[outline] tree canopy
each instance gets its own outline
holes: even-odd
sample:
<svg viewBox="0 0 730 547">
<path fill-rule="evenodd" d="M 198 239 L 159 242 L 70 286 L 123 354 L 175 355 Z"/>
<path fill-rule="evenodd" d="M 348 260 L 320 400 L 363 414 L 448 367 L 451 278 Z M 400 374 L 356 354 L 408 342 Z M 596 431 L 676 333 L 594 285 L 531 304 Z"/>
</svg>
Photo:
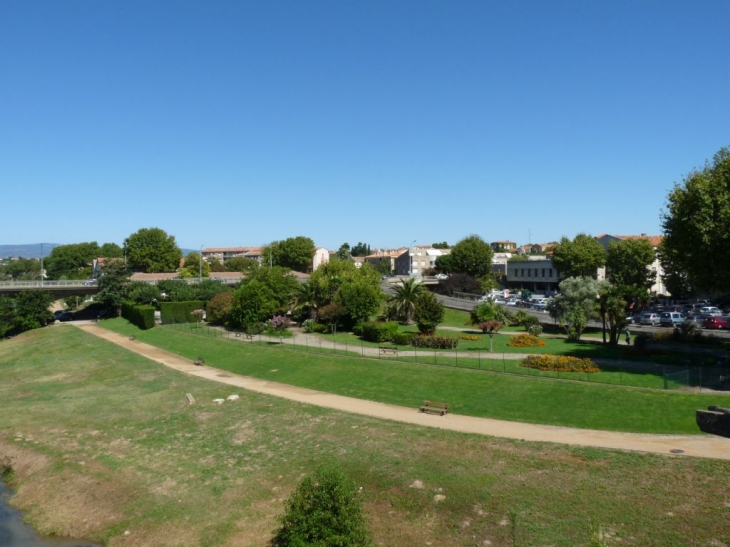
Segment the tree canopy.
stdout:
<svg viewBox="0 0 730 547">
<path fill-rule="evenodd" d="M 312 264 L 312 262 L 315 252 L 315 246 L 313 240 L 307 237 L 301 236 L 297 236 L 274 242 L 269 246 L 264 249 L 264 258 L 266 263 L 276 265 L 296 271 L 301 272 L 306 272 Z"/>
<path fill-rule="evenodd" d="M 552 262 L 563 278 L 574 277 L 587 277 L 596 278 L 598 268 L 606 265 L 606 250 L 594 237 L 580 232 L 572 241 L 564 236 L 553 249 Z"/>
<path fill-rule="evenodd" d="M 464 273 L 473 277 L 482 277 L 492 272 L 492 263 L 493 251 L 490 245 L 477 235 L 470 235 L 460 241 L 451 248 L 451 266 L 453 272 Z"/>
<path fill-rule="evenodd" d="M 49 256 L 44 259 L 44 267 L 47 277 L 51 279 L 84 279 L 90 277 L 93 260 L 101 256 L 100 252 L 100 248 L 97 242 L 85 242 L 76 244 L 62 245 L 53 248 Z"/>
<path fill-rule="evenodd" d="M 694 171 L 686 176 L 682 184 L 676 184 L 667 197 L 666 207 L 662 215 L 663 239 L 660 249 L 660 256 L 673 296 L 678 291 L 684 292 L 697 290 L 726 292 L 730 290 L 730 208 L 730 149 L 722 148 L 714 155 L 712 164 L 707 163 L 702 171 Z"/>
<path fill-rule="evenodd" d="M 651 243 L 644 237 L 611 242 L 608 247 L 606 258 L 606 264 L 610 281 L 615 285 L 636 287 L 643 289 L 649 289 L 655 281 L 655 273 L 648 267 L 654 262 L 655 252 Z"/>
<path fill-rule="evenodd" d="M 174 272 L 179 268 L 182 252 L 175 242 L 175 238 L 159 228 L 143 228 L 132 234 L 125 241 L 125 246 L 128 266 L 132 271 L 147 272 Z"/>
</svg>

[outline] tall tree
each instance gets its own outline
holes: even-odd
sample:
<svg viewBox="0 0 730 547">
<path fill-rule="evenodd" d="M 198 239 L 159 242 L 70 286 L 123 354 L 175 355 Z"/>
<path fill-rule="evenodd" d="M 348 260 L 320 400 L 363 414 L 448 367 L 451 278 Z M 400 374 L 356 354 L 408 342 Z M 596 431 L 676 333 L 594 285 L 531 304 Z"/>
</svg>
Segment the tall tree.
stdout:
<svg viewBox="0 0 730 547">
<path fill-rule="evenodd" d="M 358 244 L 352 247 L 351 256 L 355 257 L 359 257 L 368 256 L 370 253 L 370 245 L 366 244 L 367 243 L 358 242 Z"/>
<path fill-rule="evenodd" d="M 369 283 L 364 278 L 344 283 L 340 288 L 337 295 L 337 302 L 341 303 L 346 312 L 349 325 L 344 326 L 353 326 L 361 322 L 369 320 L 379 309 L 382 297 L 382 293 L 379 286 Z"/>
<path fill-rule="evenodd" d="M 132 234 L 125 241 L 125 245 L 128 267 L 134 271 L 145 272 L 175 272 L 180 266 L 180 261 L 182 257 L 182 252 L 175 242 L 175 238 L 159 228 L 143 228 Z"/>
<path fill-rule="evenodd" d="M 247 273 L 260 267 L 260 263 L 255 259 L 243 257 L 232 257 L 225 262 L 225 271 Z"/>
<path fill-rule="evenodd" d="M 598 269 L 606 264 L 606 250 L 594 237 L 580 232 L 571 242 L 565 235 L 553 249 L 552 262 L 563 278 L 574 277 L 587 277 L 596 278 Z"/>
<path fill-rule="evenodd" d="M 61 245 L 53 248 L 49 256 L 44 259 L 44 266 L 47 276 L 52 279 L 58 279 L 62 278 L 73 279 L 84 279 L 90 276 L 93 260 L 100 256 L 100 248 L 96 242 L 86 242 L 77 244 Z"/>
<path fill-rule="evenodd" d="M 423 290 L 416 298 L 414 305 L 414 319 L 418 328 L 419 332 L 426 334 L 432 334 L 443 320 L 445 313 L 445 308 L 443 304 L 437 300 L 434 294 L 427 290 Z"/>
<path fill-rule="evenodd" d="M 451 251 L 452 272 L 464 273 L 473 277 L 479 278 L 491 273 L 492 265 L 493 251 L 490 245 L 477 235 L 471 235 L 456 243 Z"/>
<path fill-rule="evenodd" d="M 15 326 L 18 331 L 25 331 L 41 327 L 53 322 L 53 314 L 49 311 L 53 300 L 51 295 L 48 291 L 38 290 L 21 291 L 16 298 L 15 317 Z"/>
<path fill-rule="evenodd" d="M 605 259 L 609 278 L 613 285 L 626 286 L 631 286 L 644 289 L 649 289 L 655 281 L 655 273 L 649 268 L 655 257 L 655 252 L 651 243 L 646 238 L 636 238 L 610 242 Z"/>
<path fill-rule="evenodd" d="M 99 257 L 108 258 L 123 258 L 124 254 L 122 247 L 115 243 L 104 243 L 99 250 Z"/>
<path fill-rule="evenodd" d="M 449 254 L 445 254 L 440 256 L 436 258 L 435 264 L 436 268 L 440 272 L 448 274 L 454 272 L 453 261 L 453 257 Z"/>
<path fill-rule="evenodd" d="M 565 327 L 568 339 L 574 341 L 579 340 L 581 335 L 587 324 L 588 320 L 597 317 L 598 309 L 598 297 L 606 282 L 600 282 L 588 276 L 583 277 L 571 277 L 559 282 L 560 293 L 549 302 L 547 309 L 551 316 L 558 321 Z"/>
<path fill-rule="evenodd" d="M 685 290 L 715 291 L 724 292 L 730 291 L 730 206 L 730 149 L 722 148 L 714 155 L 712 164 L 707 164 L 703 170 L 690 172 L 681 184 L 676 184 L 668 196 L 665 210 L 661 216 L 664 236 L 660 249 L 660 256 L 664 268 L 678 289 L 683 284 L 688 285 Z"/>
<path fill-rule="evenodd" d="M 279 241 L 275 241 L 268 247 L 264 249 L 264 260 L 270 265 L 276 265 L 300 272 L 305 272 L 311 267 L 313 258 L 315 253 L 315 246 L 313 240 L 307 237 L 302 236 L 298 236 Z"/>
<path fill-rule="evenodd" d="M 107 310 L 111 310 L 118 316 L 124 295 L 124 289 L 129 280 L 129 271 L 122 260 L 109 260 L 102 272 L 98 282 L 99 288 L 96 298 Z"/>
<path fill-rule="evenodd" d="M 348 260 L 352 257 L 352 252 L 349 243 L 346 242 L 341 245 L 336 254 L 336 257 L 340 260 Z"/>
<path fill-rule="evenodd" d="M 257 280 L 251 280 L 234 292 L 230 312 L 230 322 L 233 327 L 245 329 L 251 329 L 258 323 L 262 323 L 271 318 L 277 309 L 277 301 L 272 290 L 262 282 Z"/>
<path fill-rule="evenodd" d="M 183 267 L 180 273 L 180 277 L 190 278 L 199 277 L 202 272 L 202 277 L 209 277 L 210 271 L 210 267 L 206 260 L 202 260 L 201 254 L 195 251 L 191 251 L 185 258 Z"/>
</svg>

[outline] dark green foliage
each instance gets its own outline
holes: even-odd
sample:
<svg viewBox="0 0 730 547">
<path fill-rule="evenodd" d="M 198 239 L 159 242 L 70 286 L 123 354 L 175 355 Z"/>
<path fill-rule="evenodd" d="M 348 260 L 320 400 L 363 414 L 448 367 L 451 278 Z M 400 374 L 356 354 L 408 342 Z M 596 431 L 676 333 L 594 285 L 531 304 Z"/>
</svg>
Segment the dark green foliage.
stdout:
<svg viewBox="0 0 730 547">
<path fill-rule="evenodd" d="M 420 333 L 433 333 L 438 325 L 443 321 L 445 310 L 444 305 L 436 299 L 432 292 L 425 290 L 418 295 L 415 302 L 414 318 Z"/>
<path fill-rule="evenodd" d="M 414 333 L 406 332 L 396 332 L 392 337 L 390 341 L 394 344 L 399 345 L 411 345 Z"/>
<path fill-rule="evenodd" d="M 197 322 L 198 318 L 192 315 L 193 311 L 204 307 L 203 301 L 186 301 L 184 302 L 164 302 L 160 303 L 161 319 L 164 324 Z"/>
<path fill-rule="evenodd" d="M 48 291 L 38 290 L 21 291 L 16 298 L 14 323 L 16 330 L 20 332 L 37 328 L 44 326 L 54 321 L 53 315 L 49 310 L 53 300 L 52 296 Z"/>
<path fill-rule="evenodd" d="M 118 311 L 124 298 L 124 288 L 129 279 L 129 272 L 124 264 L 122 260 L 109 260 L 104 267 L 101 275 L 98 280 L 99 291 L 95 299 L 103 305 L 106 309 L 114 311 L 114 314 L 118 314 Z"/>
<path fill-rule="evenodd" d="M 132 234 L 125 241 L 126 258 L 130 268 L 135 271 L 146 272 L 174 272 L 179 268 L 182 252 L 175 242 L 175 238 L 159 228 L 143 228 Z"/>
<path fill-rule="evenodd" d="M 437 349 L 455 349 L 458 345 L 458 338 L 454 337 L 440 336 L 419 334 L 413 336 L 411 344 L 415 347 Z"/>
<path fill-rule="evenodd" d="M 366 547 L 371 545 L 371 537 L 362 510 L 358 492 L 354 485 L 337 467 L 331 465 L 321 467 L 311 476 L 304 479 L 286 502 L 285 512 L 280 518 L 281 527 L 275 531 L 275 536 L 269 544 L 273 547 Z"/>
<path fill-rule="evenodd" d="M 398 331 L 398 323 L 394 322 L 368 322 L 362 324 L 362 336 L 364 340 L 371 342 L 379 343 L 380 342 L 391 341 L 393 337 Z"/>
<path fill-rule="evenodd" d="M 486 321 L 495 320 L 507 325 L 510 321 L 509 315 L 506 309 L 501 305 L 488 300 L 480 303 L 470 312 L 470 320 L 472 324 L 478 324 Z"/>
<path fill-rule="evenodd" d="M 263 282 L 253 278 L 233 293 L 233 299 L 230 311 L 230 324 L 235 328 L 248 329 L 256 324 L 265 322 L 276 313 L 278 306 L 276 296 L 273 290 Z"/>
<path fill-rule="evenodd" d="M 580 233 L 572 241 L 563 236 L 560 241 L 553 249 L 552 262 L 554 266 L 561 274 L 563 278 L 576 277 L 585 277 L 596 278 L 598 268 L 604 266 L 606 262 L 606 251 L 600 243 L 592 236 Z"/>
<path fill-rule="evenodd" d="M 90 276 L 92 264 L 93 260 L 101 256 L 100 249 L 96 241 L 76 244 L 62 245 L 53 248 L 49 256 L 44 259 L 44 265 L 48 278 L 53 279 L 84 279 Z"/>
<path fill-rule="evenodd" d="M 338 302 L 342 304 L 346 312 L 345 320 L 343 323 L 345 327 L 351 327 L 360 322 L 367 321 L 378 311 L 382 298 L 382 293 L 379 287 L 370 283 L 364 279 L 359 279 L 349 282 L 343 283 L 338 292 L 336 298 Z"/>
<path fill-rule="evenodd" d="M 464 273 L 476 278 L 480 278 L 491 272 L 492 266 L 493 248 L 478 235 L 470 235 L 460 241 L 451 248 L 451 267 L 454 272 Z M 437 267 L 441 267 L 437 262 Z"/>
<path fill-rule="evenodd" d="M 452 296 L 457 292 L 472 294 L 482 294 L 482 287 L 480 282 L 472 276 L 461 273 L 455 273 L 450 275 L 447 279 L 441 281 L 436 288 L 436 292 L 443 295 Z M 437 261 L 437 266 L 442 271 L 448 271 L 441 269 Z"/>
<path fill-rule="evenodd" d="M 154 319 L 155 307 L 148 305 L 136 305 L 134 302 L 126 301 L 121 304 L 122 317 L 123 317 L 142 330 L 152 329 L 155 325 Z"/>
<path fill-rule="evenodd" d="M 214 297 L 207 305 L 207 321 L 213 324 L 225 325 L 229 322 L 230 316 L 230 312 L 233 299 L 233 292 L 222 292 Z"/>
<path fill-rule="evenodd" d="M 307 237 L 301 236 L 297 236 L 281 241 L 276 241 L 264 250 L 264 263 L 266 264 L 279 266 L 296 271 L 302 272 L 306 272 L 311 265 L 315 252 L 315 246 L 313 240 Z"/>
<path fill-rule="evenodd" d="M 137 281 L 132 281 L 125 286 L 123 292 L 126 300 L 132 301 L 138 304 L 151 304 L 158 301 L 161 297 L 161 292 L 158 285 L 152 285 L 148 283 Z"/>
</svg>

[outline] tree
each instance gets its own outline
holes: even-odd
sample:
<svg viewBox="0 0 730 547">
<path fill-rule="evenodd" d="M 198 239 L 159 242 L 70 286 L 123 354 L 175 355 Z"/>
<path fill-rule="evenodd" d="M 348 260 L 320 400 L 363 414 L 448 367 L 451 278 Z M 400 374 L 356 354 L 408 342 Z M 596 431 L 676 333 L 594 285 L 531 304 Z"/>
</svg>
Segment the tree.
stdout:
<svg viewBox="0 0 730 547">
<path fill-rule="evenodd" d="M 342 319 L 345 317 L 347 312 L 342 304 L 338 302 L 333 302 L 320 308 L 318 314 L 318 319 L 324 324 L 329 325 L 330 331 L 336 333 L 337 329 L 337 325 L 341 323 Z"/>
<path fill-rule="evenodd" d="M 346 312 L 349 326 L 353 326 L 359 323 L 367 321 L 377 312 L 380 307 L 382 297 L 382 293 L 379 287 L 375 286 L 363 279 L 348 281 L 342 284 L 337 294 L 337 301 L 342 304 Z"/>
<path fill-rule="evenodd" d="M 548 304 L 547 309 L 550 315 L 565 327 L 569 340 L 575 341 L 579 340 L 582 333 L 586 326 L 589 319 L 596 317 L 598 300 L 600 292 L 604 286 L 604 282 L 600 282 L 590 277 L 572 277 L 562 280 L 559 286 L 560 292 Z"/>
<path fill-rule="evenodd" d="M 361 280 L 374 287 L 378 288 L 381 281 L 381 276 L 375 268 L 368 264 L 364 264 L 358 269 L 353 261 L 344 261 L 334 260 L 324 264 L 311 274 L 310 281 L 314 287 L 317 304 L 320 308 L 335 301 L 337 293 L 342 285 L 347 282 Z"/>
<path fill-rule="evenodd" d="M 210 267 L 207 262 L 201 258 L 201 254 L 192 250 L 185 258 L 183 267 L 180 272 L 180 277 L 187 278 L 199 277 L 202 269 L 202 277 L 209 277 L 210 271 Z"/>
<path fill-rule="evenodd" d="M 125 241 L 125 246 L 128 266 L 132 271 L 147 272 L 174 272 L 179 268 L 182 252 L 175 242 L 175 238 L 159 228 L 143 228 L 129 236 Z"/>
<path fill-rule="evenodd" d="M 124 290 L 126 285 L 129 281 L 129 271 L 121 260 L 117 259 L 108 261 L 102 272 L 98 280 L 99 291 L 96 296 L 96 300 L 101 303 L 104 308 L 112 311 L 118 316 L 124 296 Z"/>
<path fill-rule="evenodd" d="M 564 236 L 554 248 L 552 256 L 552 263 L 563 278 L 574 277 L 590 277 L 596 280 L 598 268 L 604 266 L 606 262 L 606 250 L 594 237 L 580 232 L 572 241 Z"/>
<path fill-rule="evenodd" d="M 481 283 L 470 275 L 461 273 L 455 273 L 450 275 L 447 279 L 441 281 L 436 288 L 436 292 L 443 295 L 452 296 L 456 293 L 481 294 L 482 288 Z"/>
<path fill-rule="evenodd" d="M 424 285 L 414 278 L 402 280 L 400 284 L 393 287 L 394 293 L 388 300 L 395 305 L 400 318 L 407 324 L 411 323 L 417 297 L 422 291 L 427 290 Z"/>
<path fill-rule="evenodd" d="M 341 245 L 336 254 L 338 260 L 349 260 L 352 256 L 350 247 L 349 243 L 346 242 Z"/>
<path fill-rule="evenodd" d="M 17 331 L 25 331 L 45 326 L 54 320 L 53 314 L 50 311 L 50 307 L 53 301 L 51 294 L 47 291 L 39 290 L 27 290 L 19 293 L 16 299 L 14 324 Z"/>
<path fill-rule="evenodd" d="M 226 269 L 222 262 L 218 259 L 214 257 L 209 257 L 207 260 L 210 270 L 210 272 L 215 273 L 222 272 L 226 271 Z"/>
<path fill-rule="evenodd" d="M 297 236 L 281 241 L 275 241 L 268 247 L 264 249 L 264 255 L 265 259 L 269 264 L 277 265 L 294 270 L 294 271 L 305 272 L 310 268 L 315 252 L 315 246 L 313 240 L 307 237 L 301 236 Z"/>
<path fill-rule="evenodd" d="M 443 242 L 437 243 L 433 243 L 432 246 L 435 249 L 448 249 L 450 248 L 448 243 L 445 241 Z"/>
<path fill-rule="evenodd" d="M 213 324 L 224 325 L 228 324 L 233 300 L 233 294 L 230 292 L 221 292 L 210 300 L 207 306 L 207 321 Z"/>
<path fill-rule="evenodd" d="M 598 298 L 599 314 L 602 324 L 603 344 L 615 345 L 619 342 L 620 332 L 626 325 L 627 303 L 624 297 L 627 292 L 631 292 L 629 288 L 620 286 L 612 286 L 605 282 L 599 282 L 599 291 Z M 608 327 L 609 339 L 605 338 Z"/>
<path fill-rule="evenodd" d="M 373 264 L 374 269 L 381 275 L 390 275 L 392 272 L 392 263 L 390 257 L 382 257 Z"/>
<path fill-rule="evenodd" d="M 351 253 L 351 257 L 360 257 L 367 256 L 371 254 L 370 247 L 369 245 L 361 242 L 357 242 L 359 243 L 353 247 Z"/>
<path fill-rule="evenodd" d="M 15 329 L 16 302 L 14 298 L 4 296 L 0 296 L 0 338 L 4 338 L 13 332 Z"/>
<path fill-rule="evenodd" d="M 608 247 L 606 258 L 606 263 L 609 279 L 613 285 L 638 287 L 644 289 L 649 289 L 654 282 L 655 274 L 649 267 L 654 262 L 655 254 L 652 244 L 644 237 L 611 242 Z"/>
<path fill-rule="evenodd" d="M 248 277 L 243 282 L 243 286 L 255 280 L 262 283 L 269 288 L 276 303 L 277 311 L 283 313 L 287 312 L 292 301 L 299 288 L 299 283 L 296 278 L 292 275 L 290 270 L 286 268 L 276 266 L 272 268 L 259 268 L 250 272 Z"/>
<path fill-rule="evenodd" d="M 457 243 L 451 250 L 452 264 L 452 268 L 454 272 L 464 273 L 476 278 L 482 277 L 492 272 L 492 263 L 493 251 L 490 245 L 477 235 L 470 235 Z"/>
<path fill-rule="evenodd" d="M 150 305 L 154 302 L 158 301 L 161 297 L 161 293 L 160 286 L 138 281 L 133 281 L 125 284 L 123 291 L 124 300 L 130 300 L 138 304 L 143 304 Z"/>
<path fill-rule="evenodd" d="M 317 316 L 317 296 L 315 286 L 310 282 L 306 282 L 299 285 L 294 295 L 294 307 L 295 311 L 304 313 L 308 319 L 316 320 Z"/>
<path fill-rule="evenodd" d="M 109 258 L 124 258 L 124 250 L 118 244 L 111 242 L 113 243 L 104 243 L 100 248 L 98 257 Z"/>
<path fill-rule="evenodd" d="M 488 335 L 490 339 L 490 347 L 489 351 L 492 352 L 493 350 L 493 338 L 505 324 L 497 320 L 492 319 L 482 322 L 478 325 L 480 329 L 483 333 Z"/>
<path fill-rule="evenodd" d="M 725 292 L 730 291 L 730 220 L 730 149 L 722 148 L 714 155 L 712 164 L 706 164 L 703 170 L 690 172 L 681 184 L 676 184 L 668 196 L 666 207 L 662 214 L 663 240 L 660 246 L 660 259 L 673 284 L 686 290 L 713 291 Z"/>
<path fill-rule="evenodd" d="M 196 290 L 193 286 L 179 280 L 164 280 L 158 282 L 157 286 L 161 292 L 161 298 L 167 301 L 178 302 L 194 300 L 196 299 Z"/>
<path fill-rule="evenodd" d="M 443 320 L 445 313 L 445 308 L 443 304 L 437 300 L 434 294 L 427 290 L 423 290 L 417 295 L 414 305 L 414 319 L 418 328 L 420 333 L 429 334 L 434 333 L 437 327 Z"/>
<path fill-rule="evenodd" d="M 247 330 L 255 327 L 256 324 L 264 322 L 273 316 L 277 309 L 278 305 L 277 301 L 273 292 L 266 284 L 258 280 L 251 280 L 233 293 L 233 299 L 230 310 L 230 322 L 233 327 Z"/>
<path fill-rule="evenodd" d="M 12 280 L 28 280 L 39 279 L 40 275 L 40 261 L 36 259 L 22 259 L 14 260 L 4 265 L 0 269 L 0 277 L 9 278 Z"/>
<path fill-rule="evenodd" d="M 358 492 L 353 483 L 335 466 L 329 465 L 318 468 L 313 476 L 305 477 L 286 502 L 285 512 L 279 519 L 281 525 L 270 543 L 272 547 L 367 547 L 371 545 L 371 538 L 362 510 Z"/>
<path fill-rule="evenodd" d="M 440 272 L 448 274 L 453 272 L 454 270 L 453 258 L 450 253 L 445 255 L 442 255 L 436 258 L 435 265 L 436 269 Z"/>
<path fill-rule="evenodd" d="M 44 259 L 44 265 L 47 275 L 50 279 L 85 279 L 90 277 L 93 260 L 100 256 L 100 249 L 96 241 L 76 244 L 62 245 L 53 248 L 49 256 Z"/>
<path fill-rule="evenodd" d="M 236 272 L 240 272 L 246 274 L 254 270 L 256 270 L 260 267 L 260 263 L 255 259 L 243 257 L 232 257 L 226 261 L 224 265 L 225 271 Z"/>
<path fill-rule="evenodd" d="M 503 306 L 495 303 L 490 300 L 485 300 L 474 307 L 470 314 L 470 321 L 472 325 L 478 325 L 485 322 L 492 321 L 497 321 L 503 324 L 509 323 L 510 317 Z"/>
</svg>

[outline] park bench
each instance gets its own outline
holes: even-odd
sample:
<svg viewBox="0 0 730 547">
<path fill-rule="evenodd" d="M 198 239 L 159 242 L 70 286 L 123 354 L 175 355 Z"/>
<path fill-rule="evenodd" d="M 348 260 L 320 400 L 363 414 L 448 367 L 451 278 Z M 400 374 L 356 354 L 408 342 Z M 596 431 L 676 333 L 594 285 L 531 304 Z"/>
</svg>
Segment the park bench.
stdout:
<svg viewBox="0 0 730 547">
<path fill-rule="evenodd" d="M 447 403 L 431 401 L 426 400 L 420 408 L 420 412 L 427 413 L 438 414 L 442 416 L 446 414 L 449 409 L 449 404 Z"/>
<path fill-rule="evenodd" d="M 397 356 L 398 354 L 398 349 L 394 347 L 379 347 L 379 353 L 380 355 L 384 355 L 391 354 Z"/>
<path fill-rule="evenodd" d="M 202 357 L 198 357 L 194 362 L 194 365 L 199 366 L 201 366 L 205 364 L 205 362 L 203 358 Z"/>
</svg>

